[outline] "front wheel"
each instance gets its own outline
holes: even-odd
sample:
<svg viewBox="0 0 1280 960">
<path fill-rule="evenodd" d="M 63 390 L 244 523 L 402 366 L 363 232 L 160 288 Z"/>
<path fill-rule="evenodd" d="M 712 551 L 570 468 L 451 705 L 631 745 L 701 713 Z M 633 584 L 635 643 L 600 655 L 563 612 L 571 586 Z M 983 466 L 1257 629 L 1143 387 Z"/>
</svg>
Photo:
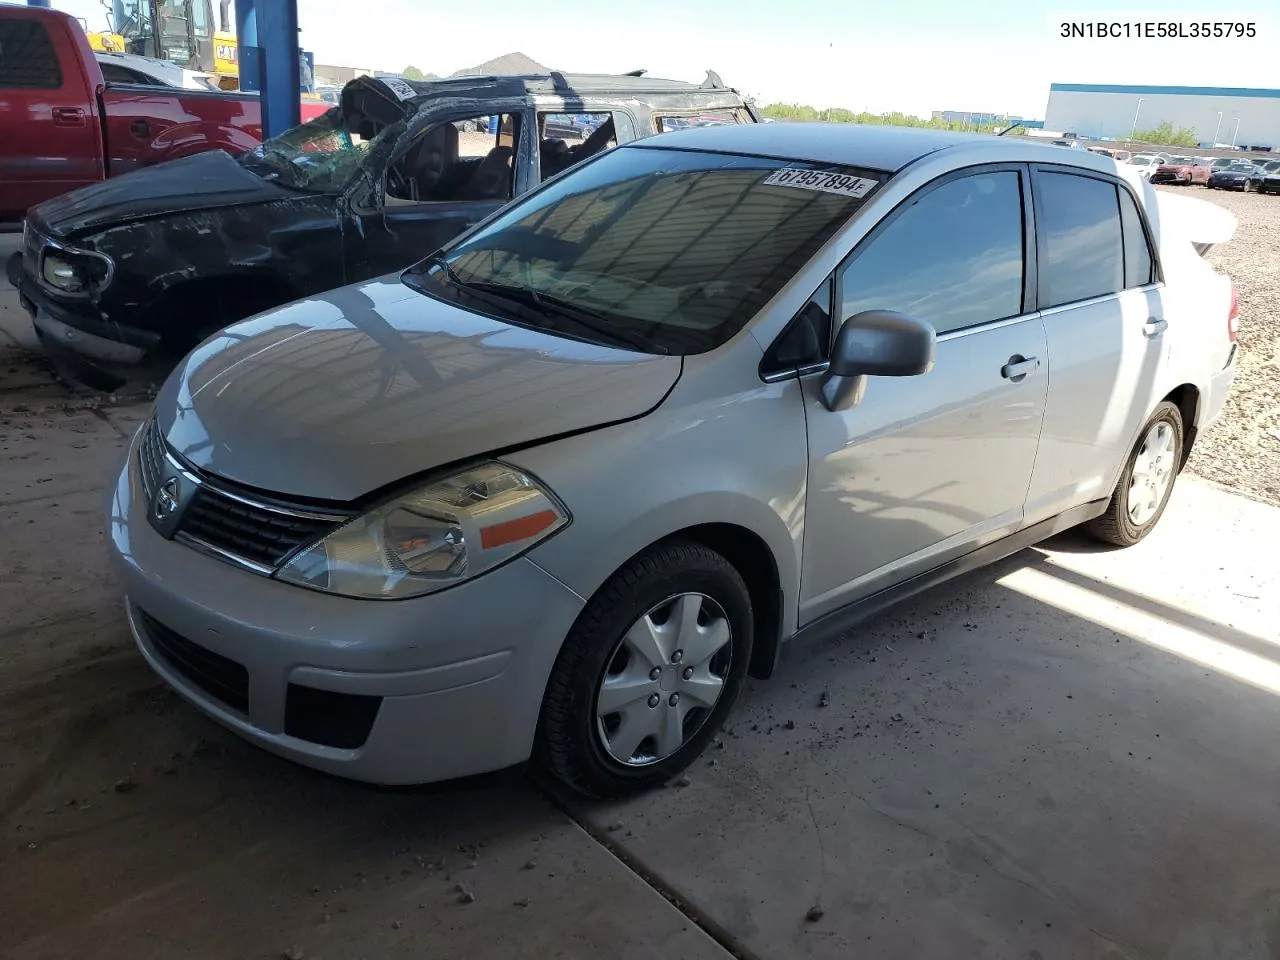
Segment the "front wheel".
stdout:
<svg viewBox="0 0 1280 960">
<path fill-rule="evenodd" d="M 1104 542 L 1123 547 L 1134 545 L 1154 529 L 1165 509 L 1180 468 L 1184 434 L 1184 427 L 1179 407 L 1165 400 L 1154 411 L 1128 460 L 1105 513 L 1091 521 L 1087 527 L 1090 533 Z"/>
<path fill-rule="evenodd" d="M 699 543 L 671 540 L 636 558 L 612 576 L 590 600 L 567 637 L 554 666 L 544 698 L 535 747 L 536 765 L 579 794 L 601 800 L 658 786 L 689 765 L 700 754 L 736 700 L 750 659 L 753 640 L 752 600 L 740 575 L 725 557 Z"/>
</svg>

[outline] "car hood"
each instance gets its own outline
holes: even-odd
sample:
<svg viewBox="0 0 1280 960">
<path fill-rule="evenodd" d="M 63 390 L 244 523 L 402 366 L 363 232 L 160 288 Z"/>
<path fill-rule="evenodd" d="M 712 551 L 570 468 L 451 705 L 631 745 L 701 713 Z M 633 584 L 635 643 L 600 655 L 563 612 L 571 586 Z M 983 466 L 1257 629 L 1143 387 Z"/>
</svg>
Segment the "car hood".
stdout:
<svg viewBox="0 0 1280 960">
<path fill-rule="evenodd" d="M 248 171 L 225 151 L 211 151 L 185 158 L 151 166 L 59 196 L 35 207 L 30 214 L 44 232 L 63 239 L 87 232 L 166 214 L 280 199 L 297 195 Z"/>
<path fill-rule="evenodd" d="M 481 316 L 415 292 L 392 277 L 334 290 L 233 325 L 195 349 L 169 378 L 156 401 L 157 419 L 171 447 L 196 467 L 236 483 L 284 496 L 348 502 L 433 467 L 643 415 L 658 405 L 680 376 L 681 358 L 642 354 L 563 338 Z"/>
</svg>

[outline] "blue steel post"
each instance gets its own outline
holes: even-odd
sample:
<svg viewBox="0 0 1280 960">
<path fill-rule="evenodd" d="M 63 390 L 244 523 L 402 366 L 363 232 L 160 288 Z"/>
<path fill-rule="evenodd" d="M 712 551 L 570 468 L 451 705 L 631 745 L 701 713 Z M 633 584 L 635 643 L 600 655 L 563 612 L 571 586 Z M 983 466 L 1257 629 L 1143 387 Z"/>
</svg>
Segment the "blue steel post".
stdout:
<svg viewBox="0 0 1280 960">
<path fill-rule="evenodd" d="M 51 4 L 51 0 L 28 0 L 28 5 L 33 7 L 50 8 Z"/>
<path fill-rule="evenodd" d="M 297 0 L 264 0 L 257 6 L 258 22 L 262 53 L 262 100 L 264 136 L 275 136 L 300 123 L 300 63 Z"/>
<path fill-rule="evenodd" d="M 262 88 L 261 70 L 262 52 L 258 45 L 258 23 L 255 0 L 235 0 L 235 14 L 238 49 L 238 69 L 240 90 L 259 92 Z"/>
</svg>

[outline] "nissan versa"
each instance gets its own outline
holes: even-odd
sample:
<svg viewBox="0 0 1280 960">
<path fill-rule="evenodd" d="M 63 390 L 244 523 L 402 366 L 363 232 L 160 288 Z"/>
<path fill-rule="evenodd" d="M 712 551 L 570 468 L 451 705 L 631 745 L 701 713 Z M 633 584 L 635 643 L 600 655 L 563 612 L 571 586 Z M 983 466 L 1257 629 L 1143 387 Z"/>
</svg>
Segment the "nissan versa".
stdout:
<svg viewBox="0 0 1280 960">
<path fill-rule="evenodd" d="M 169 378 L 133 444 L 109 499 L 110 541 L 137 644 L 152 667 L 205 713 L 266 749 L 332 773 L 379 783 L 431 782 L 527 760 L 585 795 L 612 796 L 660 782 L 696 758 L 728 713 L 747 674 L 768 677 L 787 642 L 847 628 L 860 615 L 1080 522 L 1108 544 L 1133 545 L 1156 526 L 1196 435 L 1219 413 L 1235 372 L 1235 293 L 1199 254 L 1235 231 L 1200 200 L 1162 197 L 1111 159 L 1022 141 L 875 127 L 776 124 L 682 130 L 608 151 L 511 204 L 405 273 L 335 290 L 240 322 L 199 345 Z"/>
</svg>

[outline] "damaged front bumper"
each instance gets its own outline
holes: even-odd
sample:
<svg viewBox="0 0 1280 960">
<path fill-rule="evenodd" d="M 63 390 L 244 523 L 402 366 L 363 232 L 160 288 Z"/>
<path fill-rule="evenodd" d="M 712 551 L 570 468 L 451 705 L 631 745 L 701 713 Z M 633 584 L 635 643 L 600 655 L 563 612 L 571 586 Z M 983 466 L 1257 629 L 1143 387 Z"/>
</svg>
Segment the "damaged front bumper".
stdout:
<svg viewBox="0 0 1280 960">
<path fill-rule="evenodd" d="M 160 345 L 160 338 L 157 333 L 123 325 L 86 314 L 46 295 L 24 269 L 21 253 L 15 253 L 7 260 L 6 271 L 9 281 L 18 291 L 21 304 L 31 317 L 38 338 L 55 363 L 64 368 L 69 376 L 97 389 L 115 390 L 127 380 L 120 369 L 138 366 Z"/>
</svg>

